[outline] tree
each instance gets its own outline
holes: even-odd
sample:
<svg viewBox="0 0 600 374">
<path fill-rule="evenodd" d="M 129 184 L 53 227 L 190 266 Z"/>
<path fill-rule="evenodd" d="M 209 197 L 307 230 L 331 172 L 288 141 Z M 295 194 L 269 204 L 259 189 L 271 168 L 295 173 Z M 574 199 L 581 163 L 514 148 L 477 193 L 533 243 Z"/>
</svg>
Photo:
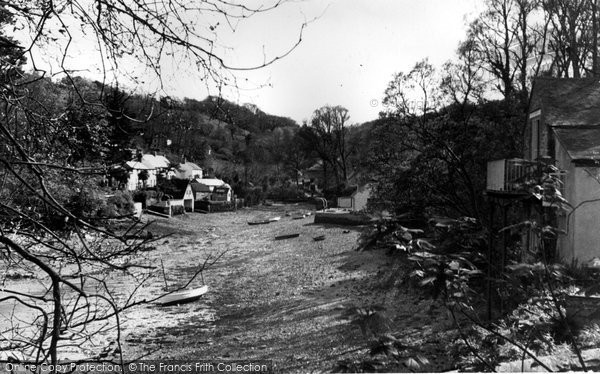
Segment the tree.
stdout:
<svg viewBox="0 0 600 374">
<path fill-rule="evenodd" d="M 486 0 L 487 8 L 477 19 L 470 24 L 467 36 L 467 43 L 472 47 L 479 65 L 490 76 L 499 83 L 494 87 L 507 99 L 517 98 L 523 102 L 527 102 L 532 78 L 538 74 L 548 55 L 548 37 L 549 21 L 539 0 Z"/>
<path fill-rule="evenodd" d="M 579 78 L 587 72 L 592 70 L 592 51 L 598 49 L 597 36 L 591 35 L 594 28 L 593 20 L 596 16 L 597 8 L 592 0 L 583 0 L 567 1 L 563 0 L 550 0 L 543 3 L 552 26 L 550 46 L 554 53 L 553 67 L 556 71 L 556 75 L 561 76 Z M 592 43 L 596 40 L 596 44 Z"/>
<path fill-rule="evenodd" d="M 136 134 L 133 123 L 136 119 L 136 115 L 127 107 L 127 103 L 132 97 L 128 95 L 117 86 L 109 88 L 104 100 L 107 111 L 107 130 L 108 154 L 106 158 L 112 165 L 131 158 L 132 139 Z"/>
<path fill-rule="evenodd" d="M 416 63 L 409 73 L 405 73 L 401 72 L 394 75 L 393 79 L 389 83 L 385 91 L 385 95 L 383 103 L 386 107 L 388 112 L 401 116 L 413 116 L 426 114 L 438 108 L 440 104 L 439 85 L 439 77 L 433 66 L 429 62 L 427 58 Z"/>
<path fill-rule="evenodd" d="M 155 276 L 154 265 L 148 255 L 153 238 L 142 234 L 143 227 L 133 223 L 124 229 L 105 227 L 110 224 L 101 217 L 88 217 L 89 209 L 71 211 L 70 206 L 85 188 L 98 192 L 82 193 L 103 199 L 107 192 L 97 187 L 104 172 L 98 165 L 98 156 L 107 144 L 105 137 L 114 137 L 116 133 L 105 134 L 107 118 L 116 119 L 127 112 L 119 108 L 123 102 L 118 94 L 106 101 L 106 88 L 103 81 L 97 85 L 74 77 L 68 65 L 68 55 L 72 53 L 80 32 L 96 42 L 99 50 L 98 65 L 120 67 L 125 59 L 136 58 L 159 76 L 166 57 L 174 54 L 197 68 L 198 78 L 218 87 L 235 84 L 234 73 L 236 69 L 264 67 L 286 55 L 289 50 L 251 67 L 231 66 L 219 52 L 216 27 L 233 19 L 242 19 L 281 6 L 283 0 L 255 8 L 221 0 L 172 2 L 167 0 L 129 2 L 106 0 L 10 1 L 0 0 L 0 20 L 3 34 L 12 22 L 23 25 L 30 36 L 29 43 L 21 48 L 6 34 L 0 36 L 1 77 L 0 116 L 0 254 L 2 268 L 35 274 L 43 294 L 33 293 L 15 288 L 7 271 L 2 271 L 3 295 L 0 301 L 10 309 L 14 304 L 28 311 L 25 319 L 14 318 L 2 325 L 2 357 L 22 363 L 56 365 L 65 348 L 93 345 L 96 333 L 111 333 L 120 349 L 122 313 L 147 301 L 136 299 L 136 291 Z M 58 86 L 50 81 L 36 59 L 38 52 L 51 46 L 59 47 L 59 73 L 64 77 Z M 131 200 L 120 195 L 110 202 L 114 207 L 106 210 L 128 217 Z M 119 272 L 132 290 L 117 289 L 108 281 L 110 272 Z M 21 72 L 25 57 L 29 55 L 36 74 L 25 75 Z M 212 261 L 207 259 L 181 286 L 186 287 Z M 97 361 L 103 358 L 100 347 L 84 361 Z M 108 360 L 123 364 L 122 353 Z"/>
<path fill-rule="evenodd" d="M 347 144 L 346 134 L 349 117 L 347 109 L 340 106 L 324 106 L 314 111 L 310 122 L 310 127 L 307 123 L 300 129 L 299 136 L 303 139 L 308 151 L 313 152 L 320 158 L 323 166 L 325 188 L 328 186 L 329 176 L 328 171 L 330 167 L 336 182 L 336 188 L 347 181 L 348 173 L 348 157 L 350 153 Z"/>
<path fill-rule="evenodd" d="M 482 102 L 484 93 L 487 87 L 487 83 L 482 78 L 483 67 L 478 62 L 474 42 L 472 39 L 461 43 L 457 51 L 458 57 L 458 62 L 447 61 L 443 66 L 444 74 L 440 83 L 440 86 L 445 96 L 450 98 L 452 102 L 459 105 L 464 108 L 470 103 L 477 103 Z"/>
<path fill-rule="evenodd" d="M 383 113 L 370 132 L 373 139 L 368 154 L 366 171 L 378 182 L 376 190 L 381 200 L 391 202 L 397 212 L 427 212 L 452 216 L 467 216 L 480 218 L 484 210 L 482 193 L 485 188 L 486 162 L 491 159 L 515 157 L 519 154 L 522 114 L 525 110 L 512 100 L 475 105 L 467 99 L 478 83 L 475 65 L 461 67 L 461 75 L 436 81 L 437 73 L 429 64 L 419 63 L 407 74 L 399 72 L 389 84 L 384 101 L 388 106 L 388 113 Z M 408 98 L 417 98 L 420 109 L 414 110 Z M 442 107 L 443 102 L 452 103 Z"/>
</svg>

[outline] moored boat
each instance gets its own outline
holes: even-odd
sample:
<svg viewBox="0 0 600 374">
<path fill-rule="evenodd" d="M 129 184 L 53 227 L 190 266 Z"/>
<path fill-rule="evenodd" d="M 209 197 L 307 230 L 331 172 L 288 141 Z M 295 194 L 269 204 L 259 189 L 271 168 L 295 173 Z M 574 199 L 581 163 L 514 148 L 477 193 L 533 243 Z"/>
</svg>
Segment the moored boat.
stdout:
<svg viewBox="0 0 600 374">
<path fill-rule="evenodd" d="M 203 295 L 208 292 L 208 287 L 209 286 L 205 285 L 198 288 L 174 292 L 163 296 L 155 301 L 162 306 L 167 306 L 188 303 L 194 301 L 198 299 Z"/>
<path fill-rule="evenodd" d="M 275 237 L 275 240 L 280 240 L 294 238 L 299 236 L 301 234 L 297 233 L 293 233 L 295 234 L 288 234 L 280 235 Z"/>
</svg>

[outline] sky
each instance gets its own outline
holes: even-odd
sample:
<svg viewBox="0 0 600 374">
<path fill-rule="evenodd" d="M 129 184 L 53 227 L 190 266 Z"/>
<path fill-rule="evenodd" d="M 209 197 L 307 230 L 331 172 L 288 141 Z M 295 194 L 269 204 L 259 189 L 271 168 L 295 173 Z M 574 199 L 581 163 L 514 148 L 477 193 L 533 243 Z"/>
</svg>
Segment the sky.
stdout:
<svg viewBox="0 0 600 374">
<path fill-rule="evenodd" d="M 239 104 L 251 103 L 268 113 L 292 118 L 300 124 L 311 116 L 314 110 L 325 105 L 341 105 L 349 110 L 351 123 L 361 123 L 375 119 L 384 108 L 381 104 L 385 88 L 395 73 L 410 70 L 415 63 L 425 58 L 438 67 L 448 60 L 453 59 L 459 42 L 465 38 L 467 22 L 482 10 L 481 0 L 291 0 L 276 9 L 250 17 L 237 24 L 235 30 L 221 23 L 216 30 L 221 51 L 228 64 L 243 67 L 260 65 L 264 59 L 283 54 L 297 42 L 303 23 L 309 22 L 302 32 L 302 42 L 288 55 L 263 69 L 236 73 L 239 88 L 223 90 L 224 97 Z M 164 94 L 181 98 L 186 97 L 202 100 L 209 94 L 216 94 L 214 87 L 208 87 L 194 78 L 189 66 L 165 65 L 161 83 L 133 61 L 122 61 L 119 67 L 145 79 L 138 80 L 140 88 L 129 83 L 128 87 L 137 91 L 153 92 L 161 85 Z M 80 70 L 82 75 L 95 72 L 91 67 L 96 55 L 84 42 L 71 49 L 67 61 L 73 69 Z M 51 48 L 47 47 L 39 52 L 44 56 L 52 56 Z M 269 0 L 250 0 L 243 3 L 261 3 Z"/>
<path fill-rule="evenodd" d="M 422 58 L 429 58 L 430 62 L 439 67 L 448 60 L 454 58 L 459 41 L 465 38 L 467 20 L 471 19 L 480 11 L 481 1 L 477 0 L 334 0 L 330 1 L 309 1 L 297 2 L 240 28 L 242 44 L 250 46 L 254 37 L 264 40 L 265 45 L 274 44 L 273 50 L 284 50 L 285 43 L 293 45 L 301 22 L 318 17 L 304 29 L 302 42 L 292 53 L 275 64 L 251 75 L 254 82 L 267 81 L 271 86 L 255 90 L 244 90 L 238 93 L 237 101 L 254 103 L 268 113 L 290 117 L 300 123 L 311 116 L 314 110 L 324 105 L 340 105 L 348 108 L 352 123 L 362 123 L 377 118 L 380 111 L 384 109 L 381 104 L 385 88 L 395 72 L 408 71 Z M 193 86 L 185 85 L 180 88 L 188 96 L 194 95 Z M 250 56 L 251 52 L 244 48 L 244 56 Z"/>
</svg>

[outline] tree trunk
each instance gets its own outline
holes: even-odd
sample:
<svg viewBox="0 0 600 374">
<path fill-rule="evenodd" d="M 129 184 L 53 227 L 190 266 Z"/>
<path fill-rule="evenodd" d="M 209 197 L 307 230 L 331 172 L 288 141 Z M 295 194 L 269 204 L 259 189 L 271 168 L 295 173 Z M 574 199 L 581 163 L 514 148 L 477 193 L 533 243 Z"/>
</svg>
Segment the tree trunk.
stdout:
<svg viewBox="0 0 600 374">
<path fill-rule="evenodd" d="M 598 21 L 597 17 L 598 5 L 598 0 L 590 0 L 591 4 L 592 20 L 592 74 L 594 77 L 598 77 Z"/>
</svg>

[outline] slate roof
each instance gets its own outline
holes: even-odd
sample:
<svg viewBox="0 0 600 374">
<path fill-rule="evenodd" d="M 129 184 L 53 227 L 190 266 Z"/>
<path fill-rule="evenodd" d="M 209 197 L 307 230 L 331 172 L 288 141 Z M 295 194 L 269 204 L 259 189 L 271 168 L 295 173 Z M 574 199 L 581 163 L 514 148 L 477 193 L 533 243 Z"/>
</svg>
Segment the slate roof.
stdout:
<svg viewBox="0 0 600 374">
<path fill-rule="evenodd" d="M 551 126 L 577 126 L 600 125 L 600 81 L 596 78 L 562 78 L 540 77 L 534 81 L 532 96 L 532 101 L 530 107 L 530 112 L 542 109 L 544 116 L 544 122 Z"/>
<path fill-rule="evenodd" d="M 600 126 L 565 126 L 563 127 L 554 127 L 553 131 L 559 141 L 573 160 L 573 161 L 592 160 L 600 160 Z"/>
</svg>

